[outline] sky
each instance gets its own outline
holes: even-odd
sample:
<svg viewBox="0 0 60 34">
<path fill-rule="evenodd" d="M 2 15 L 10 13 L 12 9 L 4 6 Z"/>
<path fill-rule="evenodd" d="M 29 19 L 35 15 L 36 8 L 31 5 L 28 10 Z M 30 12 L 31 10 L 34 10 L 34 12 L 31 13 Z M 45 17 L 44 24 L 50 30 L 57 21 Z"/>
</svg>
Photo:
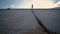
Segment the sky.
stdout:
<svg viewBox="0 0 60 34">
<path fill-rule="evenodd" d="M 35 8 L 51 8 L 58 7 L 59 3 L 60 4 L 59 0 L 0 0 L 0 8 L 31 8 L 32 3 L 34 7 Z"/>
</svg>

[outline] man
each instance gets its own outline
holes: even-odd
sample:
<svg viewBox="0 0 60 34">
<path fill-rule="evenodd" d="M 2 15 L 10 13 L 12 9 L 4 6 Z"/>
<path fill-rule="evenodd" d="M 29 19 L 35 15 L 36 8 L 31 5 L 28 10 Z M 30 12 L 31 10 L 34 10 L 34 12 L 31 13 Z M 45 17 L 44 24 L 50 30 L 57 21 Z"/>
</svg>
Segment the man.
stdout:
<svg viewBox="0 0 60 34">
<path fill-rule="evenodd" d="M 31 8 L 33 11 L 33 5 L 32 3 Z"/>
</svg>

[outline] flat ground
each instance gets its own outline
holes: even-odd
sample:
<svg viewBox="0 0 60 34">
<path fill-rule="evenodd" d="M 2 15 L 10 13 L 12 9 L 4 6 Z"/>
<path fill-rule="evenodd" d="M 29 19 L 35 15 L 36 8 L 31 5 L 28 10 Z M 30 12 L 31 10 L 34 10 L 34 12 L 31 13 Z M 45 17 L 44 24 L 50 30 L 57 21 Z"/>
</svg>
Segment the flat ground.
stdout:
<svg viewBox="0 0 60 34">
<path fill-rule="evenodd" d="M 32 12 L 30 11 L 32 10 L 0 10 L 0 30 L 1 32 L 0 33 L 5 34 L 22 34 L 24 32 L 25 34 L 27 30 L 28 31 L 31 31 L 26 33 L 30 33 L 34 32 L 32 33 L 34 34 L 38 32 L 38 34 L 44 32 L 42 33 L 47 33 L 43 31 L 45 30 L 39 25 Z M 60 31 L 60 27 L 59 29 L 60 26 L 58 25 L 60 24 L 59 21 L 60 23 L 60 21 L 55 19 L 59 19 L 60 15 L 59 17 L 60 12 L 56 10 L 50 10 L 52 11 L 48 10 L 34 10 L 35 13 L 41 22 L 45 25 L 47 29 L 54 31 L 58 31 L 56 32 Z M 56 11 L 57 11 L 57 12 L 56 13 Z M 58 16 L 58 17 L 57 18 L 57 16 Z M 56 24 L 56 22 L 57 22 L 57 23 Z M 53 26 L 52 27 L 52 25 L 53 25 Z M 57 26 L 58 26 L 58 27 L 57 28 Z M 40 28 L 40 29 L 39 30 L 39 28 Z M 58 24 L 58 23 L 59 23 L 59 24 Z"/>
</svg>

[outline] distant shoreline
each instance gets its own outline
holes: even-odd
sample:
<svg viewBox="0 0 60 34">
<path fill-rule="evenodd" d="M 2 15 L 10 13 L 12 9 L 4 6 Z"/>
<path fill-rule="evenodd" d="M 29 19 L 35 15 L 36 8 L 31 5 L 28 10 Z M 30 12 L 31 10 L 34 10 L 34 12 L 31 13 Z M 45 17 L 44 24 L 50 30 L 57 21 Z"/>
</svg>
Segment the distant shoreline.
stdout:
<svg viewBox="0 0 60 34">
<path fill-rule="evenodd" d="M 0 10 L 31 10 L 32 8 L 0 8 Z M 35 10 L 60 10 L 60 7 L 56 7 L 54 8 L 45 8 L 47 9 L 41 8 L 33 8 L 34 11 Z"/>
</svg>

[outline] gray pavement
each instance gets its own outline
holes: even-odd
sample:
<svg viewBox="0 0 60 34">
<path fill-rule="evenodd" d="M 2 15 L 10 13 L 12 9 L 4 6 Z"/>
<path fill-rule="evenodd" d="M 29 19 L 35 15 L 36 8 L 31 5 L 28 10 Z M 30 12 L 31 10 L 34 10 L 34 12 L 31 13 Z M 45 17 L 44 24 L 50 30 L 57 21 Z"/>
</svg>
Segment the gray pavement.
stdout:
<svg viewBox="0 0 60 34">
<path fill-rule="evenodd" d="M 30 31 L 34 30 L 39 27 L 40 27 L 40 26 L 34 16 L 32 12 L 30 11 L 32 10 L 0 10 L 1 15 L 0 18 L 1 18 L 0 21 L 1 19 L 0 24 L 0 30 L 4 32 L 11 32 L 12 31 L 13 32 L 16 34 L 17 32 L 15 33 L 16 30 L 17 31 L 19 32 L 22 31 L 20 32 L 24 31 L 22 32 L 26 31 Z"/>
<path fill-rule="evenodd" d="M 5 33 L 8 32 L 13 32 L 13 34 L 21 33 L 22 31 L 26 32 L 27 31 L 32 31 L 39 27 L 41 28 L 41 27 L 38 23 L 33 14 L 31 11 L 32 10 L 0 10 L 0 31 L 3 32 L 4 30 Z M 60 10 L 34 10 L 34 11 L 36 15 L 39 19 L 44 25 L 47 29 L 51 31 L 58 32 L 59 34 L 60 30 L 60 25 L 59 27 L 60 23 L 60 20 L 59 22 L 60 18 Z M 19 31 L 17 32 L 14 31 Z M 10 30 L 11 30 L 12 31 L 10 31 Z"/>
</svg>

